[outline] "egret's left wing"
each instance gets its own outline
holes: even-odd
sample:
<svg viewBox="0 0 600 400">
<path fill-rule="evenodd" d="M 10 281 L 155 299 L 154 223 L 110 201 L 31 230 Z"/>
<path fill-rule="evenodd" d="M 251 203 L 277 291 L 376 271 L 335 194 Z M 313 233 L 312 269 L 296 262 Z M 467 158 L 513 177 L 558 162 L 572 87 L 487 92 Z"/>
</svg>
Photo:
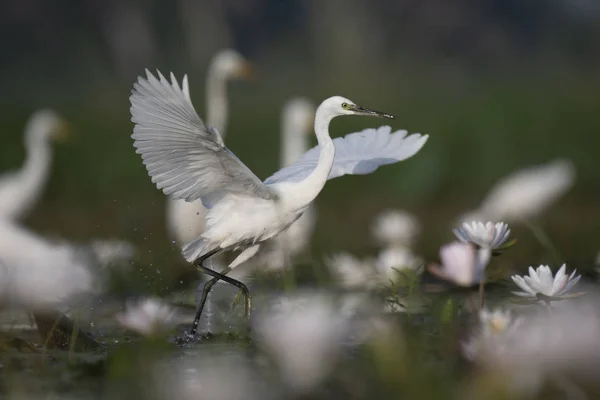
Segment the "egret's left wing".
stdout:
<svg viewBox="0 0 600 400">
<path fill-rule="evenodd" d="M 166 194 L 175 199 L 182 199 L 189 202 L 201 199 L 204 205 L 209 208 L 214 202 L 227 193 L 268 199 L 275 198 L 276 194 L 266 187 L 224 144 L 222 139 L 216 130 L 204 124 L 192 105 L 186 76 L 184 77 L 181 88 L 172 73 L 170 82 L 158 71 L 158 78 L 147 70 L 147 78 L 139 77 L 133 88 L 130 99 L 132 120 L 135 124 L 132 136 L 137 153 L 141 155 L 152 181 Z"/>
<path fill-rule="evenodd" d="M 360 175 L 372 173 L 380 166 L 395 163 L 411 157 L 419 151 L 428 139 L 428 135 L 415 134 L 407 135 L 407 130 L 400 130 L 392 133 L 390 126 L 383 126 L 376 129 L 371 128 L 355 133 L 348 134 L 344 137 L 334 139 L 335 153 L 334 162 L 328 180 L 348 174 Z M 303 180 L 316 168 L 319 158 L 319 147 L 317 146 L 308 151 L 295 163 L 280 170 L 265 180 L 264 184 L 272 184 L 280 182 L 297 182 Z"/>
</svg>

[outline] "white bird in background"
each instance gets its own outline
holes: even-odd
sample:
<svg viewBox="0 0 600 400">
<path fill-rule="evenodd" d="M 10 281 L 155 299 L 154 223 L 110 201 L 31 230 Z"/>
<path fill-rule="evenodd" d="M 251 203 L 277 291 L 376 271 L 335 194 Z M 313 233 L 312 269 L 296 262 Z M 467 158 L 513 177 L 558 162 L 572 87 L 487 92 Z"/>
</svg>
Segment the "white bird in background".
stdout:
<svg viewBox="0 0 600 400">
<path fill-rule="evenodd" d="M 576 174 L 575 168 L 572 162 L 566 159 L 557 159 L 547 163 L 529 167 L 510 174 L 495 184 L 476 211 L 469 212 L 460 217 L 461 221 L 469 223 L 480 219 L 512 222 L 528 220 L 539 215 L 561 196 L 563 195 L 573 186 Z"/>
<path fill-rule="evenodd" d="M 3 174 L 0 178 L 0 220 L 16 221 L 26 216 L 40 198 L 49 176 L 52 159 L 52 153 L 50 143 L 51 139 L 60 139 L 64 137 L 66 132 L 66 125 L 56 113 L 50 110 L 41 110 L 36 112 L 29 118 L 25 130 L 26 159 L 21 169 L 16 171 Z"/>
<path fill-rule="evenodd" d="M 57 308 L 72 305 L 75 297 L 89 293 L 96 285 L 90 266 L 86 257 L 79 249 L 69 244 L 50 241 L 16 224 L 4 220 L 0 225 L 0 302 L 5 307 L 18 308 L 22 307 L 27 310 L 53 310 Z"/>
<path fill-rule="evenodd" d="M 233 268 L 255 255 L 262 243 L 279 235 L 299 218 L 311 204 L 329 179 L 348 174 L 369 174 L 382 165 L 390 164 L 409 158 L 418 152 L 428 139 L 427 135 L 413 134 L 408 137 L 406 131 L 391 132 L 391 127 L 369 129 L 332 140 L 329 134 L 329 122 L 338 115 L 362 115 L 394 118 L 390 115 L 364 108 L 339 95 L 326 99 L 317 109 L 314 124 L 318 145 L 305 153 L 299 161 L 282 169 L 262 182 L 227 148 L 216 130 L 204 124 L 192 105 L 186 75 L 180 87 L 172 73 L 170 82 L 159 73 L 157 78 L 147 70 L 147 78 L 139 77 L 130 96 L 132 119 L 135 125 L 132 136 L 136 152 L 140 154 L 152 180 L 166 194 L 178 199 L 193 201 L 200 199 L 209 210 L 206 217 L 206 228 L 202 235 L 184 246 L 183 253 L 185 259 L 196 264 L 201 270 L 215 278 L 206 285 L 190 335 L 194 335 L 208 292 L 219 279 L 238 287 L 245 297 L 245 314 L 249 315 L 250 301 L 248 289 L 244 284 L 225 275 Z M 207 268 L 202 264 L 210 257 L 226 250 L 243 250 L 221 274 Z"/>
<path fill-rule="evenodd" d="M 290 100 L 284 105 L 282 113 L 281 142 L 281 151 L 280 164 L 282 168 L 286 167 L 299 160 L 309 148 L 309 136 L 311 132 L 315 113 L 315 106 L 307 99 L 298 97 Z M 312 204 L 297 221 L 269 244 L 269 251 L 260 258 L 272 269 L 279 269 L 284 268 L 288 260 L 292 259 L 306 249 L 310 244 L 310 240 L 316 224 L 316 210 Z"/>
<path fill-rule="evenodd" d="M 216 54 L 212 61 L 208 71 L 206 85 L 206 97 L 205 101 L 206 107 L 207 123 L 218 131 L 223 139 L 226 132 L 228 116 L 227 82 L 232 79 L 249 79 L 252 73 L 251 64 L 237 52 L 231 49 L 225 49 Z M 201 201 L 187 202 L 183 200 L 168 197 L 167 202 L 166 216 L 168 228 L 171 238 L 181 246 L 202 234 L 205 228 L 205 216 L 207 212 Z"/>
<path fill-rule="evenodd" d="M 128 262 L 132 257 L 134 250 L 128 242 L 98 239 L 88 244 L 76 244 L 60 239 L 48 239 L 14 222 L 4 220 L 0 222 L 0 307 L 22 309 L 29 311 L 47 311 L 65 307 L 80 306 L 94 294 L 100 294 L 104 287 L 102 280 L 104 269 L 109 265 Z"/>
</svg>

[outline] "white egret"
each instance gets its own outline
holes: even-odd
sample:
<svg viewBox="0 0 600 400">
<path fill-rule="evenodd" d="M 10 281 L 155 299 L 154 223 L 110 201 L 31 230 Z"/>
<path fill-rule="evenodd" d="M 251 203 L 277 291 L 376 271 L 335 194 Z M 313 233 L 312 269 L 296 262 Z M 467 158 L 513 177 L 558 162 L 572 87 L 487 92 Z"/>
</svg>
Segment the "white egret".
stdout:
<svg viewBox="0 0 600 400">
<path fill-rule="evenodd" d="M 15 221 L 25 216 L 33 207 L 41 196 L 49 175 L 52 159 L 52 155 L 50 143 L 51 139 L 61 139 L 64 135 L 66 125 L 54 111 L 48 110 L 41 110 L 36 112 L 29 118 L 25 130 L 26 159 L 21 169 L 0 176 L 0 219 Z"/>
<path fill-rule="evenodd" d="M 249 79 L 252 73 L 251 64 L 235 50 L 225 49 L 216 54 L 212 61 L 208 71 L 206 85 L 206 99 L 205 97 L 207 123 L 219 131 L 223 138 L 225 135 L 227 126 L 228 114 L 227 82 L 232 79 Z M 166 216 L 169 234 L 177 244 L 182 245 L 201 235 L 205 227 L 205 216 L 207 211 L 199 200 L 194 202 L 188 202 L 169 197 L 167 201 Z"/>
<path fill-rule="evenodd" d="M 348 99 L 338 96 L 328 98 L 317 108 L 314 125 L 318 145 L 307 152 L 295 163 L 280 170 L 262 183 L 225 145 L 217 130 L 207 125 L 200 119 L 192 104 L 186 75 L 181 87 L 171 73 L 171 83 L 158 71 L 158 79 L 147 70 L 147 78 L 139 77 L 130 96 L 132 120 L 135 124 L 132 136 L 136 152 L 140 154 L 152 180 L 164 193 L 178 199 L 193 201 L 200 199 L 209 210 L 206 216 L 206 228 L 202 235 L 183 247 L 183 256 L 213 278 L 205 287 L 190 335 L 194 335 L 208 292 L 219 279 L 238 287 L 245 297 L 245 314 L 249 316 L 250 300 L 248 289 L 244 284 L 225 275 L 232 269 L 255 255 L 262 243 L 279 235 L 303 214 L 323 188 L 327 180 L 347 174 L 368 174 L 382 165 L 394 163 L 409 158 L 418 152 L 428 139 L 427 135 L 413 134 L 408 137 L 406 131 L 391 132 L 391 127 L 369 129 L 332 140 L 329 134 L 329 122 L 338 115 L 361 115 L 394 118 L 390 115 L 360 107 Z M 226 250 L 242 250 L 235 260 L 219 274 L 203 265 L 209 257 Z"/>
</svg>

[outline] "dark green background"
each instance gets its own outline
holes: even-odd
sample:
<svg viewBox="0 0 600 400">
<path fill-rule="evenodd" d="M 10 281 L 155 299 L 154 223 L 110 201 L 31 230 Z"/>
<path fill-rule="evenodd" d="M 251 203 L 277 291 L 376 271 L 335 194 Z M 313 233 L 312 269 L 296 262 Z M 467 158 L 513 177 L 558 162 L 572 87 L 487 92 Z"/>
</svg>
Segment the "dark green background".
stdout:
<svg viewBox="0 0 600 400">
<path fill-rule="evenodd" d="M 429 259 L 436 259 L 438 246 L 453 239 L 450 229 L 455 217 L 476 205 L 495 180 L 516 169 L 562 157 L 571 158 L 578 169 L 575 188 L 539 220 L 565 259 L 578 268 L 591 267 L 600 245 L 600 169 L 598 165 L 600 92 L 600 9 L 594 2 L 540 1 L 489 0 L 477 2 L 356 0 L 211 2 L 203 10 L 220 9 L 220 15 L 190 15 L 198 34 L 191 34 L 182 21 L 186 1 L 106 1 L 21 2 L 12 0 L 0 7 L 0 170 L 16 167 L 23 161 L 22 129 L 29 114 L 40 106 L 54 108 L 70 121 L 77 136 L 68 144 L 55 145 L 55 159 L 50 183 L 42 201 L 25 223 L 34 230 L 83 242 L 94 237 L 117 237 L 131 240 L 140 246 L 142 261 L 153 269 L 171 271 L 171 264 L 180 262 L 165 233 L 164 196 L 153 186 L 131 144 L 128 95 L 135 77 L 147 67 L 189 75 L 193 101 L 203 116 L 205 71 L 210 55 L 223 46 L 236 47 L 257 65 L 258 79 L 250 83 L 235 83 L 230 86 L 231 118 L 226 143 L 262 179 L 278 168 L 279 114 L 282 103 L 291 96 L 305 95 L 317 102 L 338 93 L 363 105 L 397 115 L 392 127 L 430 134 L 430 140 L 418 156 L 367 176 L 342 178 L 329 183 L 317 200 L 319 218 L 314 239 L 313 255 L 320 260 L 324 252 L 345 249 L 357 254 L 370 254 L 376 249 L 369 229 L 375 214 L 388 207 L 403 208 L 417 214 L 424 226 L 417 248 Z M 150 33 L 153 51 L 145 54 L 137 46 L 127 64 L 116 60 L 106 32 L 114 32 L 114 19 L 123 15 L 128 27 L 131 9 Z M 518 267 L 549 261 L 547 253 L 525 228 L 514 226 L 520 244 L 511 250 L 511 258 Z M 378 125 L 382 121 L 366 118 L 335 119 L 331 131 L 336 136 Z M 208 20 L 218 28 L 201 26 Z"/>
</svg>

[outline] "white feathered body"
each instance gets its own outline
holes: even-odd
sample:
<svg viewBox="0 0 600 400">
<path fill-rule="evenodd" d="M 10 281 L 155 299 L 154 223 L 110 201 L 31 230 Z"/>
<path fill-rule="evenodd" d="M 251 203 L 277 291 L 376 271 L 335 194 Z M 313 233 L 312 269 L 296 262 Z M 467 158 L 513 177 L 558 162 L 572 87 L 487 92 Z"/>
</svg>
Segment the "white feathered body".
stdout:
<svg viewBox="0 0 600 400">
<path fill-rule="evenodd" d="M 277 237 L 270 250 L 264 255 L 260 261 L 265 264 L 270 268 L 274 270 L 283 268 L 287 265 L 289 261 L 306 250 L 310 246 L 312 234 L 316 225 L 316 211 L 313 204 L 306 209 L 306 210 L 294 223 Z"/>
<path fill-rule="evenodd" d="M 295 190 L 289 191 L 290 183 L 280 183 L 282 184 L 267 185 L 280 195 L 277 200 L 267 200 L 255 197 L 243 196 L 232 194 L 225 195 L 206 215 L 206 226 L 204 232 L 198 237 L 184 246 L 183 253 L 187 261 L 192 262 L 201 256 L 214 249 L 231 250 L 241 249 L 273 239 L 295 224 L 307 209 L 310 203 L 298 203 L 298 197 L 294 195 Z"/>
<path fill-rule="evenodd" d="M 168 197 L 167 204 L 167 224 L 170 237 L 179 244 L 184 244 L 189 242 L 201 235 L 205 229 L 205 217 L 208 210 L 203 206 L 201 201 L 189 202 L 182 200 L 174 200 Z"/>
</svg>

